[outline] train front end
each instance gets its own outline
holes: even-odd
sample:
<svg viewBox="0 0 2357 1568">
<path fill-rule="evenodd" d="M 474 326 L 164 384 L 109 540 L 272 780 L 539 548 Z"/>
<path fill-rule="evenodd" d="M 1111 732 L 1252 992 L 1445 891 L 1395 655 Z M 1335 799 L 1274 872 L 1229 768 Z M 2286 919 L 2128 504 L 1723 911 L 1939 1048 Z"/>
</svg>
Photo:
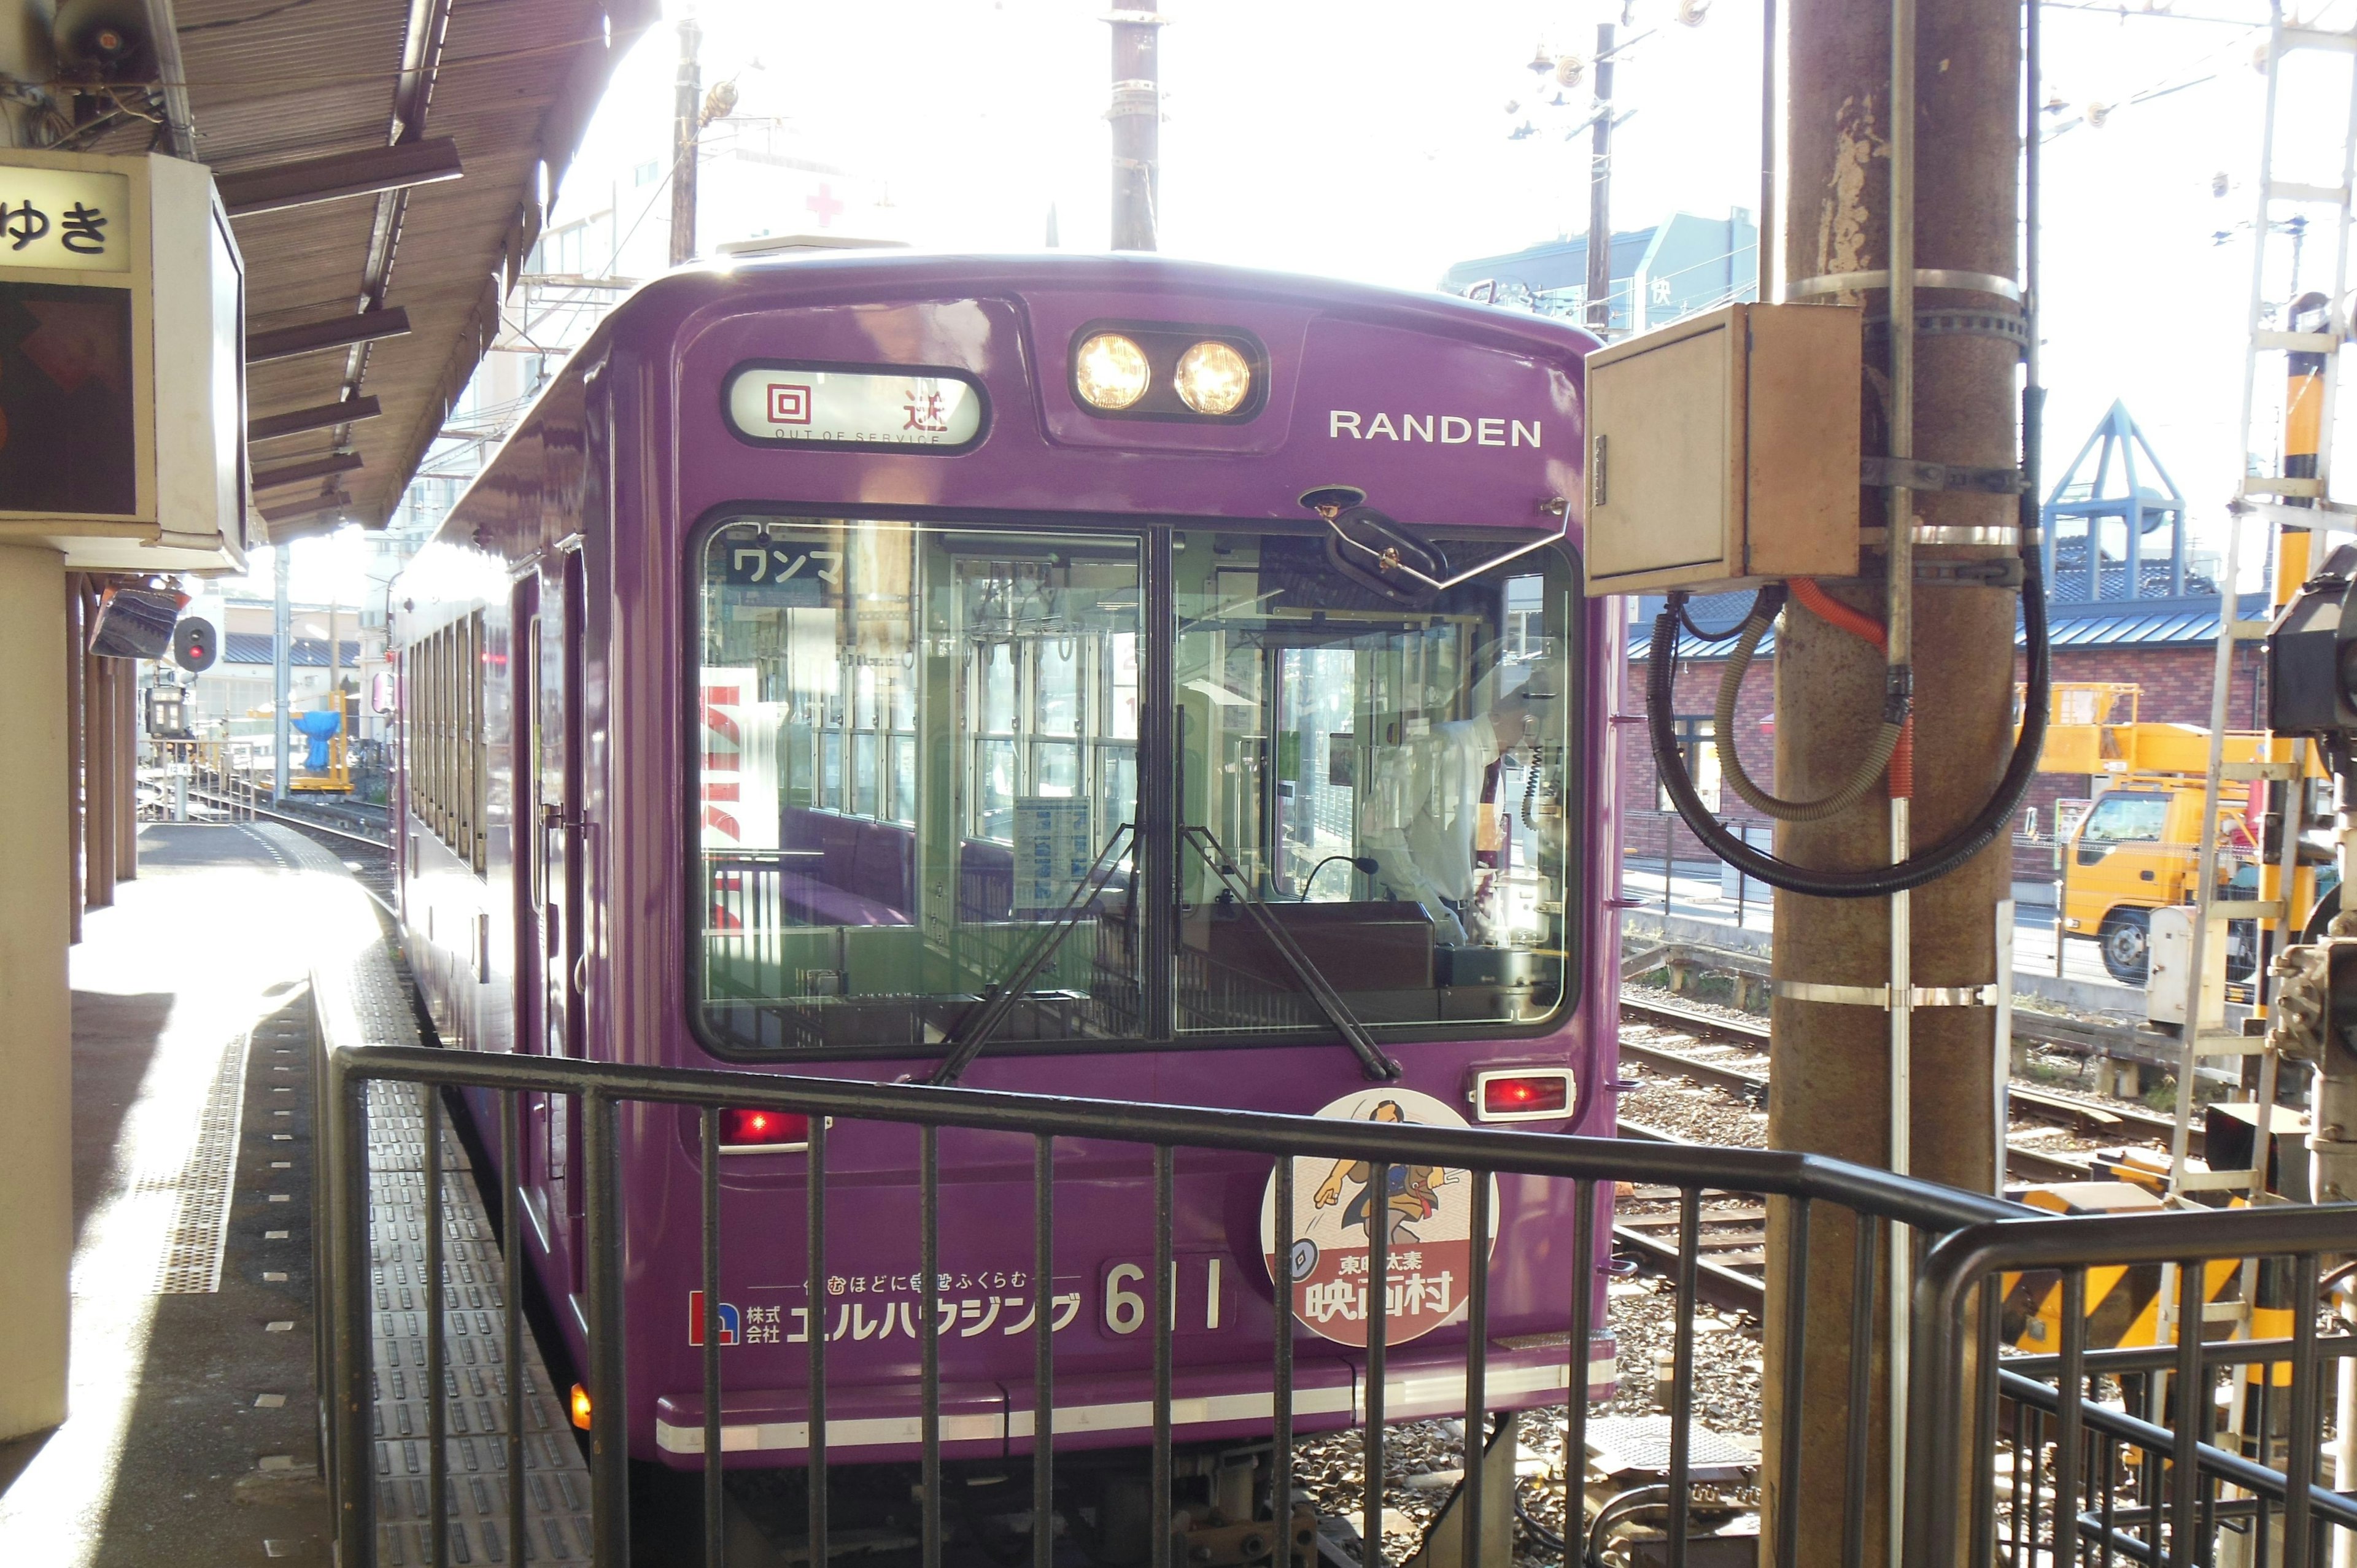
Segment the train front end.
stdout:
<svg viewBox="0 0 2357 1568">
<path fill-rule="evenodd" d="M 920 1441 L 926 1318 L 935 1329 L 943 1454 L 996 1460 L 1030 1450 L 1044 1344 L 1058 1451 L 1145 1444 L 1158 1359 L 1167 1359 L 1178 1443 L 1246 1444 L 1271 1429 L 1273 1315 L 1290 1316 L 1296 1429 L 1350 1425 L 1367 1412 L 1370 1320 L 1382 1318 L 1386 1419 L 1462 1413 L 1469 1281 L 1488 1271 L 1488 1407 L 1550 1405 L 1612 1378 L 1610 1340 L 1569 1344 L 1575 1292 L 1597 1292 L 1597 1258 L 1574 1257 L 1571 1184 L 1498 1176 L 1491 1245 L 1478 1258 L 1465 1171 L 1332 1159 L 1292 1162 L 1293 1247 L 1278 1259 L 1270 1158 L 1179 1146 L 1171 1158 L 1168 1346 L 1155 1344 L 1157 1153 L 1123 1137 L 1121 1102 L 1609 1135 L 1616 1076 L 1609 729 L 1618 632 L 1580 594 L 1583 333 L 1457 301 L 1134 257 L 983 261 L 864 256 L 782 262 L 665 281 L 617 314 L 596 376 L 612 401 L 612 561 L 588 564 L 592 625 L 611 607 L 610 650 L 587 684 L 610 741 L 596 868 L 590 1036 L 635 1060 L 882 1082 L 934 1082 L 1106 1101 L 1103 1140 L 947 1130 L 938 1134 L 938 1257 L 923 1267 L 918 1129 L 888 1121 L 723 1112 L 720 1136 L 722 1447 L 728 1465 L 801 1466 L 811 1456 L 812 1336 L 823 1340 L 828 1460 L 908 1461 Z M 696 1114 L 642 1105 L 625 1113 L 630 1426 L 637 1456 L 697 1468 L 705 1443 Z"/>
</svg>

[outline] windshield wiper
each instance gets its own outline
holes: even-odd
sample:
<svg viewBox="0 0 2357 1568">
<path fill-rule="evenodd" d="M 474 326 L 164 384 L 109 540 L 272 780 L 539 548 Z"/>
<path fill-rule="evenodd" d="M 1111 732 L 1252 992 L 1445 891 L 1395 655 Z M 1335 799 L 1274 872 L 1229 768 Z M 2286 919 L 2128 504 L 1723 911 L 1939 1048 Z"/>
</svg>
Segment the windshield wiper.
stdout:
<svg viewBox="0 0 2357 1568">
<path fill-rule="evenodd" d="M 1038 932 L 1007 977 L 985 990 L 984 999 L 965 1015 L 949 1038 L 947 1055 L 929 1081 L 936 1086 L 954 1084 L 967 1065 L 984 1050 L 1014 1006 L 1120 865 L 1115 853 L 1125 838 L 1135 837 L 1135 824 L 1125 822 L 1115 830 L 1062 907 Z"/>
<path fill-rule="evenodd" d="M 1226 851 L 1205 826 L 1183 826 L 1180 837 L 1193 848 L 1307 989 L 1318 1006 L 1359 1058 L 1370 1079 L 1394 1079 L 1403 1075 L 1399 1064 L 1385 1055 L 1331 984 L 1293 938 L 1254 897 Z"/>
</svg>

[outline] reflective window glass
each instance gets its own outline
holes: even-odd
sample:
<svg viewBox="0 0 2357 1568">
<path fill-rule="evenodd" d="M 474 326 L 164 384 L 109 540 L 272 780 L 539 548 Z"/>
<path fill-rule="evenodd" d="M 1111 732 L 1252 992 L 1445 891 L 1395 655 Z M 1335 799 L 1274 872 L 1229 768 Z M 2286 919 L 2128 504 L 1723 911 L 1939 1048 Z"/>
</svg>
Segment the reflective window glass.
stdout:
<svg viewBox="0 0 2357 1568">
<path fill-rule="evenodd" d="M 1124 829 L 1136 818 L 1134 715 L 1127 738 L 1103 733 L 1114 708 L 1083 700 L 1097 671 L 1125 667 L 1132 692 L 1142 617 L 1138 542 L 1120 533 L 957 530 L 850 520 L 785 518 L 726 522 L 705 536 L 698 563 L 701 727 L 691 766 L 700 779 L 698 1002 L 705 1037 L 729 1049 L 941 1051 L 984 995 L 1008 979 L 1045 929 L 1060 933 L 998 1033 L 1006 1041 L 1135 1037 L 1139 987 L 1129 927 L 1132 853 Z"/>
<path fill-rule="evenodd" d="M 1411 609 L 1338 573 L 1316 536 L 1190 532 L 1176 553 L 1179 936 L 1175 988 L 1179 1030 L 1230 1033 L 1330 1028 L 1302 965 L 1313 967 L 1362 1024 L 1511 1023 L 1543 1019 L 1560 1004 L 1565 984 L 1570 648 L 1577 592 L 1567 560 L 1551 551 L 1523 555 Z M 1451 561 L 1478 562 L 1501 546 L 1482 540 L 1437 541 Z M 1288 955 L 1243 906 L 1255 903 L 1293 939 Z"/>
</svg>

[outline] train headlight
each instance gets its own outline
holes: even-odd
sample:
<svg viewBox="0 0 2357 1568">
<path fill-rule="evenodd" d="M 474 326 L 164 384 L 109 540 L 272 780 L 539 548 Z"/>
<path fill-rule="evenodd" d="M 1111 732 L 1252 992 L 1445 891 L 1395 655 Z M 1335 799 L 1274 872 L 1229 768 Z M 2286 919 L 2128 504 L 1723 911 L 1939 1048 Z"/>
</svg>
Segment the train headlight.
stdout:
<svg viewBox="0 0 2357 1568">
<path fill-rule="evenodd" d="M 1194 343 L 1178 360 L 1173 381 L 1180 399 L 1195 413 L 1209 415 L 1226 415 L 1243 405 L 1251 392 L 1252 375 L 1250 363 L 1241 352 L 1226 342 L 1211 339 Z"/>
<path fill-rule="evenodd" d="M 1081 346 L 1075 357 L 1075 383 L 1081 397 L 1093 407 L 1110 411 L 1126 410 L 1137 403 L 1146 392 L 1152 377 L 1146 352 L 1132 338 L 1116 332 L 1100 332 L 1090 337 Z"/>
</svg>

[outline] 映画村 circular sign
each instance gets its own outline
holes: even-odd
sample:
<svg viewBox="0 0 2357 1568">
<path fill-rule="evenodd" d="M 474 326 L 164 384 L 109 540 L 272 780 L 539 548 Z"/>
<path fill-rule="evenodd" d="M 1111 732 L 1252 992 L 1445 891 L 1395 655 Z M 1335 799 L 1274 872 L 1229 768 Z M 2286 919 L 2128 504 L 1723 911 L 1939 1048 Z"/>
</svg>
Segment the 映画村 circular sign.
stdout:
<svg viewBox="0 0 2357 1568">
<path fill-rule="evenodd" d="M 1410 1163 L 1390 1166 L 1380 1192 L 1371 1162 L 1300 1156 L 1293 1161 L 1293 1240 L 1286 1260 L 1276 1258 L 1276 1183 L 1274 1170 L 1264 1196 L 1260 1246 L 1273 1281 L 1289 1281 L 1292 1312 L 1311 1331 L 1338 1344 L 1362 1347 L 1368 1343 L 1375 1240 L 1380 1233 L 1389 1246 L 1384 1290 L 1385 1344 L 1403 1344 L 1464 1317 L 1471 1272 L 1472 1177 L 1464 1170 Z M 1337 1100 L 1316 1112 L 1321 1118 L 1466 1127 L 1465 1117 L 1435 1097 L 1397 1087 L 1373 1087 Z M 1497 1214 L 1497 1186 L 1491 1177 L 1491 1214 Z"/>
</svg>

